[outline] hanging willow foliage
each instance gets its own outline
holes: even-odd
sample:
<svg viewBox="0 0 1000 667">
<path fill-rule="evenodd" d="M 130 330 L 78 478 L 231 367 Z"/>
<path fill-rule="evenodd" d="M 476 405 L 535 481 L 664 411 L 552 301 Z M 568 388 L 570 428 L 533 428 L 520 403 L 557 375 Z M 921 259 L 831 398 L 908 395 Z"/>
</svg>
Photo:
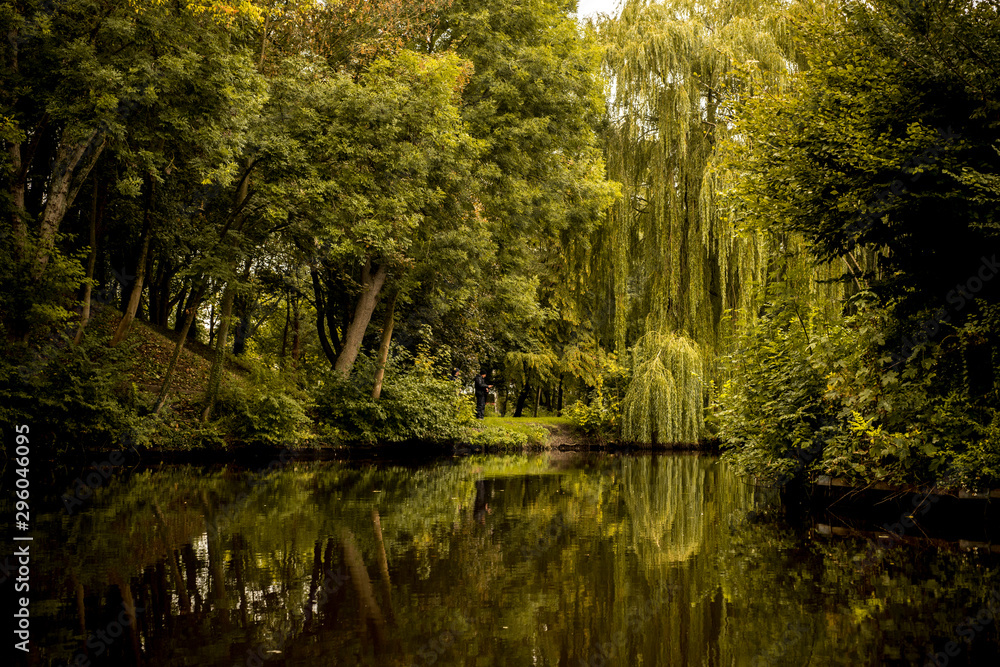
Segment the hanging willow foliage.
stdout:
<svg viewBox="0 0 1000 667">
<path fill-rule="evenodd" d="M 606 49 L 605 69 L 612 86 L 606 147 L 608 177 L 623 184 L 624 198 L 614 205 L 595 245 L 597 287 L 613 293 L 613 321 L 606 323 L 620 353 L 639 340 L 639 356 L 645 355 L 628 390 L 623 426 L 626 439 L 646 442 L 655 432 L 661 440 L 698 440 L 701 426 L 703 356 L 710 372 L 715 358 L 740 322 L 753 315 L 768 268 L 769 250 L 764 234 L 752 230 L 740 233 L 721 216 L 715 199 L 722 184 L 712 168 L 716 142 L 731 133 L 733 109 L 740 97 L 780 89 L 796 69 L 791 57 L 791 40 L 781 6 L 767 0 L 732 0 L 725 3 L 700 0 L 625 0 L 618 17 L 599 20 L 596 28 Z"/>
<path fill-rule="evenodd" d="M 688 443 L 698 441 L 703 425 L 703 365 L 698 346 L 687 338 L 654 330 L 647 332 L 633 349 L 633 376 L 622 403 L 623 439 L 628 442 L 649 443 Z"/>
</svg>

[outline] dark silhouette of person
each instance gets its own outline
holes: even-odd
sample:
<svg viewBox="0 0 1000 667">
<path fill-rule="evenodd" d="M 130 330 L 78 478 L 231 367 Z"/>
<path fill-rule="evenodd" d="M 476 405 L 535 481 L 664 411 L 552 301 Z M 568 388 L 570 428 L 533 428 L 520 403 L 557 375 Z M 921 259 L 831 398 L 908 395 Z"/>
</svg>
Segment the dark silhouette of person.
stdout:
<svg viewBox="0 0 1000 667">
<path fill-rule="evenodd" d="M 476 495 L 473 508 L 473 519 L 481 524 L 485 525 L 485 521 L 486 515 L 492 513 L 488 503 L 489 498 L 493 496 L 493 485 L 491 479 L 488 489 L 486 480 L 478 480 L 475 482 L 476 490 Z"/>
<path fill-rule="evenodd" d="M 474 385 L 476 397 L 476 419 L 482 420 L 485 416 L 485 407 L 487 398 L 489 391 L 492 386 L 486 383 L 486 373 L 483 372 L 475 378 Z"/>
</svg>

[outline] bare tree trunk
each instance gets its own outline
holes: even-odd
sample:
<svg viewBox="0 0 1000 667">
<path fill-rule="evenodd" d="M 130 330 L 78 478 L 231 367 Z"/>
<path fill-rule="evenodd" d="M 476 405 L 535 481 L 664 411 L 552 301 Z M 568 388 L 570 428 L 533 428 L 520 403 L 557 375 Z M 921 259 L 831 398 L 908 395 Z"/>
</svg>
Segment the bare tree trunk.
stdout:
<svg viewBox="0 0 1000 667">
<path fill-rule="evenodd" d="M 321 347 L 331 363 L 335 364 L 337 359 L 337 354 L 330 342 L 327 336 L 326 329 L 326 324 L 328 317 L 326 311 L 329 305 L 324 295 L 321 279 L 318 271 L 314 266 L 310 266 L 310 272 L 313 286 L 317 315 L 317 331 Z M 331 328 L 331 334 L 335 334 L 335 331 Z"/>
<path fill-rule="evenodd" d="M 541 398 L 542 387 L 540 383 L 536 392 L 536 397 L 532 416 L 537 418 L 538 414 L 538 410 Z"/>
<path fill-rule="evenodd" d="M 188 287 L 186 284 L 182 284 L 181 290 L 176 299 L 177 308 L 176 310 L 173 331 L 178 332 L 180 331 L 183 325 L 187 302 L 186 301 L 188 297 Z"/>
<path fill-rule="evenodd" d="M 12 217 L 12 226 L 16 237 L 22 238 L 26 235 L 25 220 L 25 183 L 16 176 L 23 170 L 20 141 L 11 141 L 8 150 L 12 166 L 12 170 L 15 175 L 14 181 L 11 185 L 11 192 L 13 208 Z"/>
<path fill-rule="evenodd" d="M 349 375 L 360 349 L 364 335 L 377 302 L 378 295 L 384 284 L 387 274 L 387 268 L 385 264 L 380 264 L 373 275 L 371 271 L 371 261 L 367 260 L 362 272 L 362 291 L 358 299 L 354 315 L 345 332 L 342 352 L 338 357 L 334 368 L 345 376 Z"/>
<path fill-rule="evenodd" d="M 383 383 L 384 373 L 394 325 L 394 310 L 398 294 L 396 290 L 392 295 L 386 306 L 386 310 L 379 350 L 372 399 L 376 401 L 379 400 Z"/>
<path fill-rule="evenodd" d="M 170 362 L 167 369 L 162 385 L 152 412 L 157 415 L 166 401 L 177 364 L 193 322 L 205 289 L 205 282 L 193 290 L 194 304 L 187 310 L 183 325 Z"/>
<path fill-rule="evenodd" d="M 215 305 L 213 302 L 210 307 L 209 318 L 209 346 L 212 347 L 214 346 L 216 324 L 215 315 Z"/>
<path fill-rule="evenodd" d="M 286 301 L 286 318 L 282 338 L 282 342 L 280 358 L 282 361 L 282 366 L 284 366 L 284 360 L 286 355 L 288 331 L 289 331 L 290 314 L 291 310 L 290 301 L 290 296 Z"/>
<path fill-rule="evenodd" d="M 104 148 L 106 141 L 102 133 L 95 129 L 90 133 L 89 137 L 73 144 L 61 144 L 56 154 L 45 202 L 39 226 L 39 243 L 32 277 L 37 281 L 44 273 L 62 220 Z"/>
<path fill-rule="evenodd" d="M 293 341 L 291 354 L 293 363 L 293 367 L 297 369 L 300 355 L 300 317 L 299 298 L 297 294 L 294 300 L 292 309 Z"/>
<path fill-rule="evenodd" d="M 522 416 L 524 405 L 527 399 L 528 393 L 530 386 L 529 382 L 526 380 L 516 400 L 515 410 L 512 416 L 516 418 Z"/>
<path fill-rule="evenodd" d="M 89 322 L 91 310 L 92 283 L 96 266 L 97 248 L 97 225 L 99 185 L 96 175 L 94 179 L 93 199 L 91 209 L 89 232 L 89 249 L 86 276 L 79 327 L 74 340 L 74 345 L 79 345 L 82 340 L 85 328 Z"/>
<path fill-rule="evenodd" d="M 230 280 L 226 285 L 221 306 L 220 323 L 217 344 L 209 381 L 204 400 L 205 407 L 201 417 L 202 422 L 207 421 L 211 415 L 220 387 L 224 368 L 225 352 L 228 340 L 234 297 L 236 290 L 234 280 Z"/>
<path fill-rule="evenodd" d="M 153 199 L 154 181 L 149 177 L 148 182 L 147 200 L 141 249 L 137 265 L 136 274 L 127 306 L 118 327 L 109 344 L 110 347 L 114 347 L 124 339 L 136 314 L 144 285 L 144 280 L 147 269 L 147 258 L 149 249 L 151 233 L 151 211 Z"/>
</svg>

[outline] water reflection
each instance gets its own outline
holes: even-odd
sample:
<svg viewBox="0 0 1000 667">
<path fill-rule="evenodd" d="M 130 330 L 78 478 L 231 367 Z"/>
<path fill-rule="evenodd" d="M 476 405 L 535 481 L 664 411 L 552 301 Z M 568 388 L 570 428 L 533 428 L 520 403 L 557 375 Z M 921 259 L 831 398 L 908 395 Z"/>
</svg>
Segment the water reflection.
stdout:
<svg viewBox="0 0 1000 667">
<path fill-rule="evenodd" d="M 687 455 L 623 457 L 556 454 L 472 457 L 421 467 L 294 462 L 261 475 L 240 470 L 179 467 L 143 472 L 101 488 L 84 512 L 44 514 L 37 523 L 36 550 L 43 556 L 33 573 L 34 645 L 44 647 L 36 664 L 145 665 L 819 665 L 936 664 L 995 664 L 1000 663 L 994 611 L 1000 615 L 1000 579 L 996 562 L 971 552 L 897 544 L 873 557 L 867 541 L 819 536 L 805 526 L 773 518 L 774 502 L 762 500 L 713 457 Z"/>
</svg>

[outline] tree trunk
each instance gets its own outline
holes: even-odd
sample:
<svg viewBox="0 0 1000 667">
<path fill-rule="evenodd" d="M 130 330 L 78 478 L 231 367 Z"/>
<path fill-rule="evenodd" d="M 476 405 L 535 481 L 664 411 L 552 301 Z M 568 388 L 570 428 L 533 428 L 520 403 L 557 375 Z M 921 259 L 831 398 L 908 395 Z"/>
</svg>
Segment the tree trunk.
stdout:
<svg viewBox="0 0 1000 667">
<path fill-rule="evenodd" d="M 238 290 L 234 297 L 233 309 L 239 322 L 233 329 L 233 356 L 239 356 L 244 353 L 247 341 L 257 328 L 252 326 L 253 317 L 259 306 L 259 302 L 256 294 L 252 294 L 248 289 Z M 248 285 L 251 274 L 252 266 L 252 260 L 248 260 L 243 273 L 242 282 Z"/>
<path fill-rule="evenodd" d="M 10 141 L 8 150 L 11 162 L 12 179 L 10 188 L 12 207 L 12 229 L 16 245 L 17 258 L 22 260 L 27 238 L 27 213 L 25 197 L 28 173 L 41 139 L 48 124 L 49 116 L 46 112 L 33 130 L 31 142 L 25 147 L 18 141 Z M 7 32 L 7 41 L 10 47 L 9 71 L 16 77 L 19 72 L 19 45 L 22 39 L 17 30 L 12 29 Z M 17 104 L 17 97 L 8 101 L 13 109 Z"/>
<path fill-rule="evenodd" d="M 317 330 L 321 347 L 331 364 L 336 364 L 337 358 L 337 354 L 335 350 L 331 345 L 330 341 L 327 336 L 325 323 L 329 320 L 327 312 L 329 305 L 324 295 L 322 283 L 318 271 L 315 267 L 310 267 L 310 273 L 313 286 L 317 315 Z M 332 335 L 336 333 L 333 327 L 330 326 Z"/>
<path fill-rule="evenodd" d="M 292 322 L 293 338 L 291 357 L 292 356 L 293 367 L 297 370 L 300 354 L 300 317 L 299 298 L 297 294 L 293 302 L 292 312 L 293 318 Z"/>
<path fill-rule="evenodd" d="M 563 402 L 563 392 L 564 388 L 563 381 L 563 375 L 560 373 L 559 380 L 558 392 L 557 405 L 556 412 L 557 416 L 562 416 Z"/>
<path fill-rule="evenodd" d="M 149 177 L 148 182 L 147 198 L 142 243 L 136 270 L 136 275 L 126 309 L 115 333 L 108 346 L 114 347 L 124 339 L 136 314 L 144 285 L 144 280 L 147 269 L 147 258 L 149 249 L 151 233 L 151 211 L 154 192 L 154 181 Z"/>
<path fill-rule="evenodd" d="M 290 297 L 286 301 L 286 318 L 282 337 L 282 341 L 280 358 L 282 361 L 282 366 L 284 366 L 284 360 L 286 355 L 287 343 L 287 338 L 289 329 L 290 315 Z"/>
<path fill-rule="evenodd" d="M 102 152 L 106 142 L 102 132 L 94 130 L 86 140 L 82 140 L 74 144 L 61 144 L 56 154 L 39 226 L 39 245 L 35 259 L 35 265 L 32 276 L 35 281 L 39 280 L 44 273 L 62 220 L 73 202 L 80 188 Z"/>
<path fill-rule="evenodd" d="M 513 417 L 517 418 L 522 416 L 523 409 L 527 398 L 530 386 L 528 382 L 526 381 L 517 399 L 515 410 Z"/>
<path fill-rule="evenodd" d="M 542 387 L 540 384 L 537 390 L 532 417 L 537 417 L 538 415 L 539 403 L 540 405 L 542 391 Z"/>
<path fill-rule="evenodd" d="M 27 173 L 22 163 L 21 143 L 13 140 L 9 145 L 9 152 L 11 163 L 11 170 L 15 175 L 10 187 L 12 200 L 12 226 L 15 239 L 22 243 L 26 237 L 26 225 L 25 194 L 26 182 L 22 175 Z"/>
<path fill-rule="evenodd" d="M 248 308 L 238 314 L 239 321 L 234 330 L 233 355 L 238 356 L 242 355 L 245 351 L 249 333 L 251 329 L 251 310 Z"/>
<path fill-rule="evenodd" d="M 377 366 L 372 397 L 376 402 L 380 397 L 383 381 L 385 367 L 387 360 L 394 323 L 394 310 L 398 293 L 398 291 L 393 293 L 389 301 L 386 306 L 386 310 L 379 350 Z"/>
<path fill-rule="evenodd" d="M 224 367 L 225 353 L 232 314 L 233 304 L 236 288 L 233 280 L 229 280 L 225 288 L 222 301 L 217 345 L 204 400 L 205 407 L 201 417 L 201 422 L 206 422 L 210 417 L 220 389 Z"/>
<path fill-rule="evenodd" d="M 82 340 L 85 328 L 89 322 L 91 310 L 92 283 L 95 271 L 97 252 L 97 228 L 99 185 L 98 180 L 95 176 L 94 181 L 93 198 L 90 217 L 89 236 L 89 249 L 86 276 L 79 327 L 74 340 L 74 345 L 79 345 Z"/>
<path fill-rule="evenodd" d="M 175 319 L 173 329 L 175 332 L 179 332 L 183 326 L 184 318 L 184 314 L 186 310 L 188 294 L 188 287 L 185 283 L 181 288 L 176 300 L 177 307 L 175 315 Z"/>
<path fill-rule="evenodd" d="M 214 347 L 215 334 L 216 330 L 215 311 L 215 305 L 214 303 L 210 305 L 209 322 L 209 347 Z"/>
<path fill-rule="evenodd" d="M 378 295 L 384 284 L 387 274 L 387 268 L 384 263 L 378 266 L 374 274 L 371 273 L 371 261 L 367 260 L 362 272 L 362 291 L 358 299 L 353 318 L 345 331 L 343 348 L 335 363 L 335 370 L 345 375 L 349 375 L 360 349 L 365 331 L 366 331 L 377 302 Z"/>
<path fill-rule="evenodd" d="M 192 293 L 195 303 L 187 310 L 182 328 L 160 390 L 152 414 L 157 414 L 166 402 L 173 376 L 184 344 L 194 321 L 197 309 L 200 304 L 200 299 L 206 288 L 206 282 L 193 289 Z"/>
</svg>

